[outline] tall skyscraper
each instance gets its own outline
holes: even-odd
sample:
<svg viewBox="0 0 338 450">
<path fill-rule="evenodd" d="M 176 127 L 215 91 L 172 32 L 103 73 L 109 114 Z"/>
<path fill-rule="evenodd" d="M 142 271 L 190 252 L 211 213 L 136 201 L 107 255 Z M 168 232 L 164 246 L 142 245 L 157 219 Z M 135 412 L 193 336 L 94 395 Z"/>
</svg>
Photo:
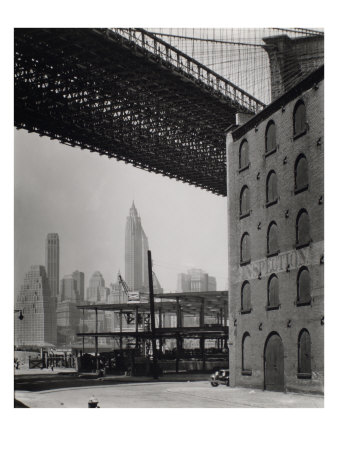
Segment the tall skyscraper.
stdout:
<svg viewBox="0 0 338 450">
<path fill-rule="evenodd" d="M 46 254 L 45 263 L 50 289 L 50 294 L 53 298 L 58 296 L 59 292 L 59 237 L 57 233 L 48 233 L 46 240 Z"/>
<path fill-rule="evenodd" d="M 79 302 L 83 304 L 85 296 L 84 293 L 85 277 L 84 273 L 77 270 L 72 273 L 72 277 L 76 282 L 76 288 L 79 298 Z"/>
<path fill-rule="evenodd" d="M 22 311 L 24 317 L 22 321 L 15 314 L 15 344 L 19 346 L 35 346 L 56 345 L 56 300 L 51 298 L 48 280 L 44 266 L 35 265 L 31 267 L 25 278 L 18 295 L 15 308 Z"/>
<path fill-rule="evenodd" d="M 144 290 L 148 290 L 148 267 L 147 252 L 149 248 L 147 236 L 145 234 L 141 223 L 141 219 L 133 202 L 126 222 L 125 235 L 125 280 L 131 290 L 136 290 L 140 291 Z"/>
</svg>

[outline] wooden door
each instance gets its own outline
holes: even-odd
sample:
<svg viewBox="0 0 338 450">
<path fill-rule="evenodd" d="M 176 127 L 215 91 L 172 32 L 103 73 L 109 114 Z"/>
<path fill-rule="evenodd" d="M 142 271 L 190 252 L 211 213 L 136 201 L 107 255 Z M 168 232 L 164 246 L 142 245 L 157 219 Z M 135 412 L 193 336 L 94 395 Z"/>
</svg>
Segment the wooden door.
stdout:
<svg viewBox="0 0 338 450">
<path fill-rule="evenodd" d="M 268 339 L 266 343 L 265 350 L 264 360 L 265 366 L 265 389 L 273 391 L 284 391 L 284 353 L 283 344 L 281 338 L 276 334 L 272 334 Z"/>
</svg>

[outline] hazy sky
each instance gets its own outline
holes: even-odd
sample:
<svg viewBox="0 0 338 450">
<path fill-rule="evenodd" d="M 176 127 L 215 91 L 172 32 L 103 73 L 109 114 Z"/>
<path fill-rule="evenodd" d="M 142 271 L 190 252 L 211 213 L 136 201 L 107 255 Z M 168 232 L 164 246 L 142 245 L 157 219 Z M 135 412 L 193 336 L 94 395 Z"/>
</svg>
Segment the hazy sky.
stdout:
<svg viewBox="0 0 338 450">
<path fill-rule="evenodd" d="M 133 200 L 141 218 L 143 227 L 148 239 L 156 274 L 165 291 L 176 291 L 177 274 L 193 267 L 201 268 L 217 278 L 217 289 L 227 288 L 227 199 L 177 181 L 141 170 L 90 151 L 69 147 L 36 134 L 15 130 L 15 295 L 17 295 L 26 273 L 33 264 L 45 264 L 45 239 L 48 232 L 58 232 L 60 239 L 60 277 L 77 270 L 84 271 L 86 288 L 93 272 L 99 269 L 108 285 L 115 280 L 118 270 L 124 275 L 124 243 L 126 218 Z"/>
</svg>

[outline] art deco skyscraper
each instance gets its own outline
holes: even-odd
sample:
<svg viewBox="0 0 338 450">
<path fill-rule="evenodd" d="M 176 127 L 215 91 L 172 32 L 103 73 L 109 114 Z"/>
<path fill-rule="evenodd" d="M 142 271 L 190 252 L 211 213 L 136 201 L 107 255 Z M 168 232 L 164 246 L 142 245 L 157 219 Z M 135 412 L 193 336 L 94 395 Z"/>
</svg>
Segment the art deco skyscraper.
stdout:
<svg viewBox="0 0 338 450">
<path fill-rule="evenodd" d="M 59 237 L 57 233 L 48 233 L 46 240 L 46 260 L 45 264 L 50 288 L 50 294 L 52 298 L 57 296 L 59 293 Z"/>
<path fill-rule="evenodd" d="M 125 232 L 125 276 L 126 282 L 131 290 L 138 290 L 140 291 L 148 289 L 148 268 L 147 261 L 148 241 L 141 224 L 141 219 L 133 202 L 131 209 L 127 218 Z"/>
</svg>

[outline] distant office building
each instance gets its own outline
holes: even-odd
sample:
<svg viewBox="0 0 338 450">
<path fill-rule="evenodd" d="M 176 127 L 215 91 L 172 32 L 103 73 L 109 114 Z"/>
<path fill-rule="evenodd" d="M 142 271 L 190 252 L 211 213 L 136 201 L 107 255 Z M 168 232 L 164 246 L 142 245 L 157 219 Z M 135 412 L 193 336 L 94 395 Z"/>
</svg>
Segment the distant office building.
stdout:
<svg viewBox="0 0 338 450">
<path fill-rule="evenodd" d="M 15 345 L 20 346 L 41 346 L 56 345 L 57 341 L 56 326 L 56 303 L 55 299 L 51 298 L 49 284 L 45 268 L 39 265 L 33 265 L 26 275 L 17 298 L 15 309 L 21 310 L 23 315 L 23 320 L 19 319 L 18 314 L 15 314 Z"/>
<path fill-rule="evenodd" d="M 76 334 L 79 330 L 79 325 L 80 313 L 77 307 L 79 300 L 79 294 L 77 290 L 77 283 L 73 276 L 74 275 L 67 275 L 60 281 L 60 293 L 58 298 L 57 311 L 57 321 L 58 345 L 71 345 L 74 341 Z"/>
<path fill-rule="evenodd" d="M 187 271 L 189 272 L 185 274 L 184 273 L 178 274 L 177 292 L 195 292 L 216 291 L 217 289 L 216 278 L 206 273 L 200 269 L 193 268 Z"/>
<path fill-rule="evenodd" d="M 58 303 L 57 308 L 57 339 L 58 345 L 62 345 L 69 346 L 73 344 L 76 339 L 76 335 L 79 331 L 80 313 L 75 303 L 69 302 L 62 303 Z"/>
<path fill-rule="evenodd" d="M 131 209 L 127 218 L 125 232 L 125 279 L 128 286 L 131 290 L 139 290 L 137 291 L 148 290 L 149 285 L 148 278 L 148 261 L 147 252 L 149 248 L 148 245 L 148 239 L 143 230 L 140 217 L 133 202 Z"/>
<path fill-rule="evenodd" d="M 74 279 L 76 282 L 76 288 L 78 295 L 80 304 L 81 303 L 83 303 L 85 298 L 85 277 L 84 273 L 77 270 L 72 273 L 73 280 Z"/>
<path fill-rule="evenodd" d="M 47 236 L 45 249 L 46 253 L 45 260 L 45 265 L 49 282 L 50 290 L 50 295 L 55 298 L 59 293 L 59 237 L 57 233 L 49 233 Z"/>
<path fill-rule="evenodd" d="M 127 303 L 128 299 L 127 295 L 125 292 L 122 285 L 119 281 L 118 277 L 117 276 L 116 282 L 110 284 L 110 293 L 108 299 L 108 303 L 115 304 Z"/>
<path fill-rule="evenodd" d="M 77 303 L 79 300 L 79 294 L 77 288 L 77 283 L 75 279 L 74 280 L 73 275 L 68 275 L 64 276 L 60 283 L 60 288 L 59 301 L 62 302 L 68 301 L 73 303 Z"/>
<path fill-rule="evenodd" d="M 108 299 L 109 293 L 109 289 L 105 287 L 105 281 L 102 275 L 98 270 L 92 276 L 89 281 L 89 286 L 87 289 L 87 301 L 90 303 L 106 303 Z"/>
</svg>

